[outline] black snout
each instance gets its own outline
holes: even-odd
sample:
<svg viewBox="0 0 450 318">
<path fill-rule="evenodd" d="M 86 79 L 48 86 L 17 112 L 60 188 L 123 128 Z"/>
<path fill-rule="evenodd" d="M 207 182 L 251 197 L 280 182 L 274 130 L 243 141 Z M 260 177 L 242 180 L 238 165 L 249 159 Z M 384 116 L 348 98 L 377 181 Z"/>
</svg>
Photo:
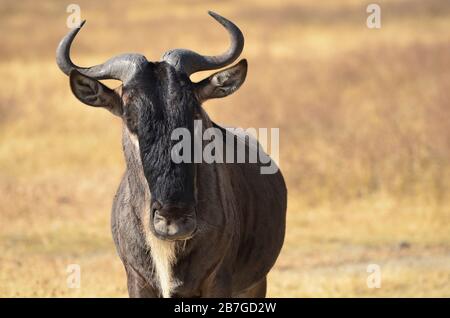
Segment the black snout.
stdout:
<svg viewBox="0 0 450 318">
<path fill-rule="evenodd" d="M 185 240 L 191 237 L 194 233 L 197 227 L 196 215 L 194 207 L 190 205 L 183 205 L 167 204 L 161 205 L 158 201 L 152 204 L 152 216 L 150 225 L 153 230 L 155 235 L 160 239 L 173 241 L 176 240 Z"/>
</svg>

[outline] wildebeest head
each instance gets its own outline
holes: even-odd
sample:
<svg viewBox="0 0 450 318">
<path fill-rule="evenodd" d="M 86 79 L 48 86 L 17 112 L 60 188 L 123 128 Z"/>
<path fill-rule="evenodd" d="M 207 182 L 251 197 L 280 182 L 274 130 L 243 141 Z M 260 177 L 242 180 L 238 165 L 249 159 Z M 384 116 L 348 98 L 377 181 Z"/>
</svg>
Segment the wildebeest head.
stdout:
<svg viewBox="0 0 450 318">
<path fill-rule="evenodd" d="M 237 59 L 243 49 L 244 39 L 240 30 L 230 21 L 213 12 L 208 13 L 226 28 L 230 35 L 231 43 L 228 51 L 218 56 L 204 56 L 186 49 L 177 49 L 166 52 L 158 62 L 149 62 L 142 54 L 125 54 L 117 56 L 100 65 L 85 68 L 77 66 L 70 60 L 70 47 L 74 38 L 84 23 L 78 28 L 71 30 L 61 41 L 57 50 L 57 63 L 60 69 L 70 77 L 70 85 L 73 93 L 82 102 L 93 107 L 104 107 L 123 119 L 124 124 L 138 142 L 143 171 L 151 193 L 150 212 L 150 228 L 155 235 L 163 239 L 178 240 L 190 238 L 196 229 L 195 165 L 191 163 L 174 163 L 171 159 L 171 151 L 175 141 L 171 140 L 171 133 L 176 128 L 187 128 L 193 137 L 194 120 L 199 112 L 201 103 L 208 99 L 227 96 L 239 88 L 246 78 L 247 64 L 245 59 L 234 66 L 216 73 L 197 83 L 190 82 L 189 76 L 198 71 L 218 69 L 228 65 Z M 114 79 L 122 81 L 122 85 L 113 90 L 98 81 L 104 79 Z"/>
</svg>

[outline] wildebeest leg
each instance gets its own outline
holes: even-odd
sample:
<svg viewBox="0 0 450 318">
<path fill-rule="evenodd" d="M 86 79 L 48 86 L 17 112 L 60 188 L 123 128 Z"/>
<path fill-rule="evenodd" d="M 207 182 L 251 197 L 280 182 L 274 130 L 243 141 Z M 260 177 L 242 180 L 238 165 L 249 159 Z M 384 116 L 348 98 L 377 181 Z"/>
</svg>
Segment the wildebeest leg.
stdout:
<svg viewBox="0 0 450 318">
<path fill-rule="evenodd" d="M 201 298 L 231 298 L 232 296 L 231 276 L 227 270 L 223 270 L 214 275 L 210 276 L 205 283 L 202 293 Z"/>
<path fill-rule="evenodd" d="M 266 296 L 267 283 L 267 279 L 265 276 L 263 279 L 259 281 L 259 282 L 248 289 L 238 294 L 232 296 L 235 298 L 265 298 Z"/>
<path fill-rule="evenodd" d="M 124 266 L 127 274 L 127 281 L 129 297 L 134 298 L 155 298 L 159 297 L 158 291 L 151 286 L 137 273 L 129 266 Z"/>
</svg>

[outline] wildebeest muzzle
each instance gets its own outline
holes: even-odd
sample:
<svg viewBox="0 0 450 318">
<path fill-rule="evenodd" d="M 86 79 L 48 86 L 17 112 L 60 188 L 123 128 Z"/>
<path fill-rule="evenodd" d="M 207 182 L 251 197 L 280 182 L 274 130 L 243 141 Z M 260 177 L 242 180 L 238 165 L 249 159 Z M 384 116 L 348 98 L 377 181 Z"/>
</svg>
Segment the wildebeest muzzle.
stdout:
<svg viewBox="0 0 450 318">
<path fill-rule="evenodd" d="M 154 201 L 152 205 L 151 210 L 150 227 L 155 236 L 163 240 L 175 241 L 176 240 L 185 240 L 191 238 L 197 229 L 197 223 L 195 209 L 194 205 L 186 204 L 162 204 L 158 201 Z"/>
</svg>

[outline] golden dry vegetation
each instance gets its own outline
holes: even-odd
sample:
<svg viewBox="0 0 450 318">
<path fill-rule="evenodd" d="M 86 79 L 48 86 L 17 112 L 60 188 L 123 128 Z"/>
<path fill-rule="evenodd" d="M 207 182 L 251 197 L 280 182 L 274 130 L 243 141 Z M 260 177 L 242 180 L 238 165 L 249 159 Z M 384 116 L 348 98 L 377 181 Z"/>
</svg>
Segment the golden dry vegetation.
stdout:
<svg viewBox="0 0 450 318">
<path fill-rule="evenodd" d="M 84 65 L 97 64 L 121 52 L 142 52 L 151 60 L 157 60 L 165 50 L 175 47 L 188 47 L 206 54 L 221 52 L 227 45 L 227 34 L 205 13 L 209 8 L 237 22 L 247 38 L 243 54 L 249 61 L 249 76 L 239 92 L 227 98 L 208 102 L 204 107 L 215 121 L 243 127 L 280 127 L 280 161 L 289 189 L 288 227 L 285 246 L 269 278 L 269 297 L 345 297 L 450 296 L 450 2 L 446 0 L 381 0 L 382 28 L 374 31 L 366 27 L 368 1 L 349 0 L 341 1 L 260 1 L 77 1 L 87 22 L 72 49 L 75 62 Z M 0 1 L 0 74 L 2 81 L 0 98 L 0 296 L 127 297 L 125 275 L 111 238 L 109 223 L 111 202 L 124 168 L 121 146 L 121 122 L 107 112 L 82 105 L 71 94 L 67 78 L 56 67 L 54 54 L 58 41 L 66 32 L 67 5 L 73 1 Z M 82 270 L 81 289 L 67 289 L 66 266 L 79 263 Z M 369 289 L 366 284 L 368 264 L 381 265 L 382 284 L 380 289 Z"/>
</svg>

